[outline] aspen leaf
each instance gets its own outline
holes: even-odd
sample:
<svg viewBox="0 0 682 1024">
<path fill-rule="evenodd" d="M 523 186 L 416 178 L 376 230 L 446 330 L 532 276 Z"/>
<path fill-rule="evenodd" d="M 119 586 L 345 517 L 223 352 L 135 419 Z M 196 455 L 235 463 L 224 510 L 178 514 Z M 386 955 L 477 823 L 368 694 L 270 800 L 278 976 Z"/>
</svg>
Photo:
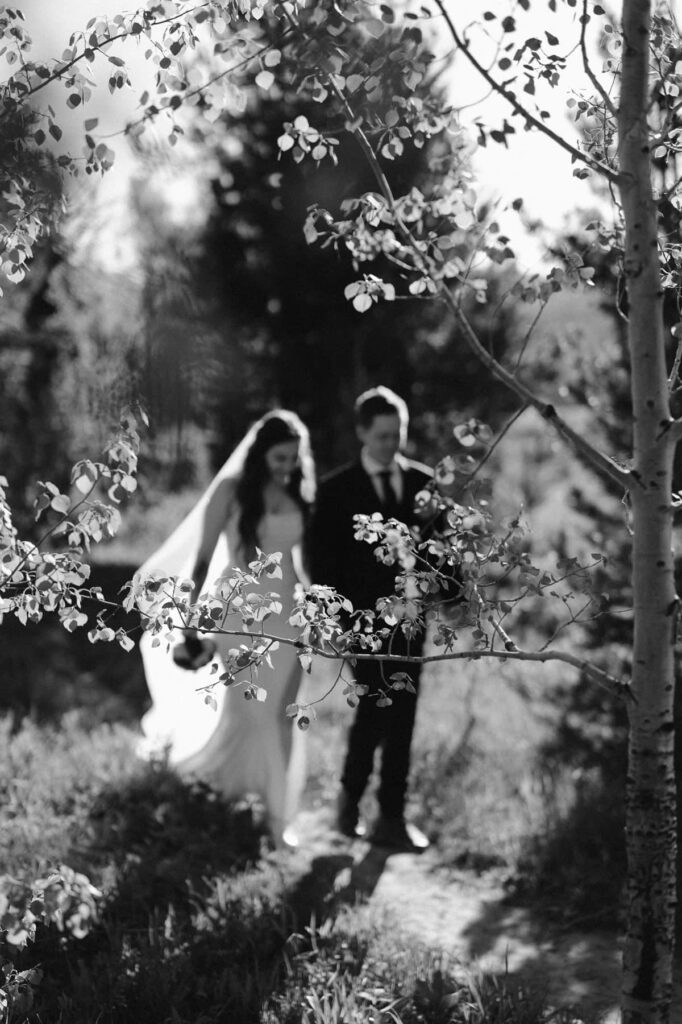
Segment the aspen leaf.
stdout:
<svg viewBox="0 0 682 1024">
<path fill-rule="evenodd" d="M 268 70 L 262 70 L 256 77 L 255 82 L 261 89 L 267 90 L 271 87 L 275 80 L 272 72 Z"/>
<path fill-rule="evenodd" d="M 379 38 L 383 33 L 385 29 L 385 24 L 381 20 L 370 18 L 363 24 L 367 32 L 372 38 Z"/>
<path fill-rule="evenodd" d="M 70 508 L 70 500 L 67 495 L 59 494 L 52 498 L 50 504 L 53 509 L 61 514 L 67 514 Z"/>
<path fill-rule="evenodd" d="M 353 307 L 359 312 L 364 312 L 370 309 L 373 301 L 370 295 L 365 292 L 357 294 L 353 299 L 352 302 Z"/>
<path fill-rule="evenodd" d="M 312 656 L 307 652 L 299 652 L 298 655 L 298 661 L 302 668 L 306 673 L 310 673 L 312 664 Z"/>
</svg>

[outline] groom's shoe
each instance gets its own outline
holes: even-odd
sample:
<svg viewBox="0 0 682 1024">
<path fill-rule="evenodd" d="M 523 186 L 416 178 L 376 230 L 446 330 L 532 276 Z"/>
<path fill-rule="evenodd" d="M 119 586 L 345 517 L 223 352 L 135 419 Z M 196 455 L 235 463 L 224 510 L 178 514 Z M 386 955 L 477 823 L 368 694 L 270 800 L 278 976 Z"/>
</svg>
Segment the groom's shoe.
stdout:
<svg viewBox="0 0 682 1024">
<path fill-rule="evenodd" d="M 430 846 L 430 841 L 414 824 L 406 822 L 403 817 L 390 817 L 380 814 L 368 838 L 371 844 L 395 852 L 404 852 L 421 853 Z"/>
<path fill-rule="evenodd" d="M 349 838 L 360 838 L 364 835 L 366 830 L 364 825 L 360 820 L 358 803 L 351 798 L 343 789 L 337 798 L 336 821 L 336 828 L 340 833 Z"/>
</svg>

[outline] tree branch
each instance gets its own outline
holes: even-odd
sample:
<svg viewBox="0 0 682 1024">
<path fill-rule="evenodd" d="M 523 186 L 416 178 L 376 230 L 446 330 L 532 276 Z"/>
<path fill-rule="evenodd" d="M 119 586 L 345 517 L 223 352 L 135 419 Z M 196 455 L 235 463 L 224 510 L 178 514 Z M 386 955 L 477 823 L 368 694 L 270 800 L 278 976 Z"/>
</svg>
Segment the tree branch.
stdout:
<svg viewBox="0 0 682 1024">
<path fill-rule="evenodd" d="M 608 112 L 615 117 L 617 113 L 616 107 L 592 70 L 590 66 L 586 48 L 586 29 L 589 18 L 587 14 L 587 0 L 583 0 L 583 15 L 581 19 L 581 26 L 580 45 L 583 63 L 583 67 L 585 72 L 602 99 Z"/>
<path fill-rule="evenodd" d="M 393 215 L 397 226 L 411 247 L 417 266 L 425 275 L 438 282 L 439 293 L 452 312 L 469 346 L 493 375 L 518 395 L 526 405 L 533 406 L 575 450 L 585 457 L 599 472 L 626 489 L 631 486 L 632 474 L 596 448 L 572 428 L 558 413 L 553 405 L 539 398 L 513 374 L 504 368 L 482 344 L 457 301 L 445 284 L 432 273 L 432 264 L 428 257 L 421 253 L 411 232 L 400 216 L 390 185 L 379 163 L 375 153 L 361 126 L 357 126 L 354 132 L 367 158 L 382 193 Z M 345 108 L 351 122 L 355 121 L 354 111 L 333 80 L 329 78 L 330 85 Z"/>
<path fill-rule="evenodd" d="M 546 403 L 535 395 L 526 385 L 494 359 L 480 341 L 454 296 L 444 287 L 442 293 L 464 335 L 469 346 L 483 363 L 496 377 L 513 391 L 528 405 L 532 405 L 549 424 L 570 444 L 573 449 L 581 454 L 601 473 L 627 489 L 634 479 L 630 471 L 623 468 L 606 455 L 601 452 L 568 424 L 558 413 L 553 405 Z"/>
<path fill-rule="evenodd" d="M 661 437 L 664 433 L 670 444 L 675 444 L 682 440 L 682 419 L 677 419 L 669 421 L 669 422 L 661 432 Z"/>
<path fill-rule="evenodd" d="M 305 645 L 299 640 L 268 633 L 243 630 L 228 630 L 220 628 L 212 630 L 201 630 L 207 635 L 219 635 L 241 637 L 257 640 L 268 640 L 308 651 L 313 655 L 327 660 L 360 661 L 422 665 L 447 661 L 492 659 L 542 663 L 560 661 L 586 674 L 592 680 L 612 694 L 627 701 L 634 700 L 629 683 L 611 675 L 585 659 L 564 651 L 526 651 L 518 649 L 500 651 L 482 650 L 453 651 L 446 653 L 429 655 L 347 652 Z"/>
<path fill-rule="evenodd" d="M 571 155 L 574 160 L 585 164 L 602 175 L 608 180 L 618 184 L 619 178 L 618 173 L 610 167 L 578 149 L 540 120 L 532 115 L 528 110 L 519 103 L 513 93 L 495 80 L 487 69 L 479 62 L 459 35 L 445 7 L 444 0 L 436 0 L 436 4 L 440 11 L 457 46 L 478 72 L 498 95 L 502 96 L 511 106 L 515 112 L 523 118 L 527 124 L 532 125 Z"/>
<path fill-rule="evenodd" d="M 49 85 L 59 80 L 85 58 L 88 50 L 98 50 L 103 53 L 102 47 L 132 36 L 137 38 L 140 33 L 134 33 L 130 30 L 124 30 L 115 35 L 103 38 L 94 46 L 86 46 L 83 52 L 62 65 L 57 65 L 49 77 L 42 79 L 21 98 L 23 102 L 32 97 Z M 164 24 L 177 21 L 198 10 L 209 6 L 208 2 L 198 4 L 190 10 L 179 12 L 175 15 L 156 21 L 150 21 L 145 24 L 145 32 Z"/>
<path fill-rule="evenodd" d="M 680 366 L 682 362 L 682 336 L 679 337 L 674 361 L 668 380 L 668 390 L 671 394 L 676 387 L 679 376 Z"/>
</svg>

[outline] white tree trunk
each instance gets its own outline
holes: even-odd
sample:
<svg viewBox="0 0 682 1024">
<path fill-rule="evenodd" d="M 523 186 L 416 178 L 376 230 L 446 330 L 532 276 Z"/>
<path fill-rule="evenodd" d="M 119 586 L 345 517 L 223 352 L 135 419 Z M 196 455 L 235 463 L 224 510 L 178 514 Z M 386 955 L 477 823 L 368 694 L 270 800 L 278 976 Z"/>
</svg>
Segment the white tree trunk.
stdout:
<svg viewBox="0 0 682 1024">
<path fill-rule="evenodd" d="M 632 489 L 634 630 L 632 680 L 635 703 L 631 704 L 627 791 L 627 846 L 628 864 L 627 927 L 624 951 L 622 1003 L 623 1024 L 667 1024 L 670 1018 L 674 932 L 676 839 L 673 703 L 674 691 L 674 649 L 677 613 L 672 546 L 672 462 L 674 450 L 670 424 L 657 235 L 657 215 L 652 193 L 647 111 L 651 0 L 623 0 L 624 43 L 619 131 L 620 189 L 626 224 L 625 274 L 627 279 L 632 388 L 635 484 Z"/>
</svg>

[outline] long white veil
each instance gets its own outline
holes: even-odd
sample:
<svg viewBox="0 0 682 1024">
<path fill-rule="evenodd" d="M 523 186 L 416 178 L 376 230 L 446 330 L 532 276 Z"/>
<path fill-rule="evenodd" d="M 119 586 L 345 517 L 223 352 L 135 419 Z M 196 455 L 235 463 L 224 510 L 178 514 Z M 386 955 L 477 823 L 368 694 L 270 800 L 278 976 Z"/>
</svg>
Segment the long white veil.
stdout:
<svg viewBox="0 0 682 1024">
<path fill-rule="evenodd" d="M 196 671 L 186 671 L 175 664 L 165 642 L 152 647 L 152 636 L 145 632 L 140 639 L 139 647 L 152 704 L 141 720 L 143 735 L 137 746 L 137 754 L 144 758 L 162 757 L 166 751 L 171 764 L 179 762 L 202 748 L 216 727 L 226 692 L 223 686 L 216 686 L 211 693 L 217 705 L 217 711 L 205 703 L 203 694 L 196 691 L 216 680 L 218 673 L 211 671 L 211 663 Z M 238 478 L 241 474 L 246 456 L 262 424 L 260 419 L 251 427 L 212 480 L 193 508 L 159 548 L 148 557 L 137 572 L 142 575 L 171 575 L 189 578 L 193 569 L 203 529 L 205 513 L 211 498 L 223 480 Z M 205 587 L 209 587 L 235 556 L 228 548 L 226 532 L 222 529 L 208 568 Z"/>
</svg>

